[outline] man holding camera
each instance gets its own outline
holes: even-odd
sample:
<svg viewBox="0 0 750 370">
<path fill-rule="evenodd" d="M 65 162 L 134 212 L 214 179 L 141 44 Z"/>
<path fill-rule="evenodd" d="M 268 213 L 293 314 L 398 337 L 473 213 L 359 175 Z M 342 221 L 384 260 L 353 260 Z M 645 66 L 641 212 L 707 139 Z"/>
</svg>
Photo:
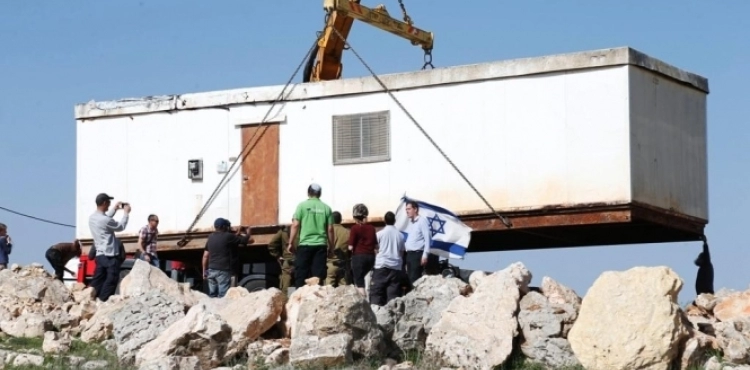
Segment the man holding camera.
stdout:
<svg viewBox="0 0 750 370">
<path fill-rule="evenodd" d="M 105 302 L 115 291 L 118 284 L 123 251 L 120 247 L 114 233 L 125 230 L 127 225 L 131 208 L 128 203 L 117 202 L 112 210 L 109 209 L 114 198 L 104 193 L 99 193 L 95 200 L 97 209 L 89 218 L 89 226 L 93 241 L 91 248 L 95 248 L 95 254 L 96 268 L 91 284 L 100 300 Z M 123 209 L 123 216 L 119 222 L 112 218 L 118 209 Z"/>
</svg>

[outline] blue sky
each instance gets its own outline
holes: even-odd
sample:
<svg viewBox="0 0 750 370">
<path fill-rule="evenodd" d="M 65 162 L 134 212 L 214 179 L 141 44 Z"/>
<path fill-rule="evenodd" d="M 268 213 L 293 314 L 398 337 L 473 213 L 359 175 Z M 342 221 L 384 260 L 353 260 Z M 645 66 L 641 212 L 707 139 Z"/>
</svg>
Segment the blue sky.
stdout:
<svg viewBox="0 0 750 370">
<path fill-rule="evenodd" d="M 0 206 L 65 223 L 75 223 L 75 135 L 74 104 L 88 101 L 283 84 L 307 51 L 323 24 L 322 1 L 174 0 L 146 1 L 76 1 L 0 1 L 0 189 Z M 435 32 L 434 64 L 438 67 L 622 46 L 630 46 L 669 63 L 708 78 L 711 91 L 708 100 L 709 194 L 710 222 L 707 231 L 716 273 L 715 286 L 746 290 L 750 282 L 750 247 L 743 233 L 750 207 L 748 165 L 750 161 L 750 94 L 750 31 L 745 23 L 750 10 L 749 1 L 641 1 L 501 1 L 479 0 L 460 5 L 456 2 L 404 0 L 416 26 Z M 468 255 L 462 266 L 493 271 L 522 260 L 534 275 L 533 284 L 539 284 L 542 276 L 550 276 L 584 295 L 597 276 L 605 270 L 621 270 L 640 265 L 668 265 L 685 280 L 680 302 L 692 300 L 696 267 L 691 263 L 702 246 L 696 242 L 575 248 Z M 404 72 L 421 68 L 422 50 L 397 37 L 360 23 L 355 23 L 349 41 L 378 73 Z M 18 263 L 44 262 L 44 252 L 51 244 L 74 239 L 73 229 L 46 224 L 0 211 L 0 222 L 8 224 L 16 246 L 10 261 Z M 368 74 L 351 53 L 345 54 L 344 75 L 350 77 Z M 383 1 L 392 14 L 399 14 L 397 0 Z"/>
</svg>

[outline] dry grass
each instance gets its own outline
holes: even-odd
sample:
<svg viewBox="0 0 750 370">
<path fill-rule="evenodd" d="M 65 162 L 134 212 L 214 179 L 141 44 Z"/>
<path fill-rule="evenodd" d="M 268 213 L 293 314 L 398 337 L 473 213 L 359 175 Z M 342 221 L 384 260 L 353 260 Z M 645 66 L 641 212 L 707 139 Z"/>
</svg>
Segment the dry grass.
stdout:
<svg viewBox="0 0 750 370">
<path fill-rule="evenodd" d="M 5 337 L 0 340 L 0 349 L 8 350 L 13 352 L 38 355 L 44 357 L 44 362 L 42 366 L 30 365 L 15 366 L 11 363 L 6 365 L 3 369 L 12 370 L 28 370 L 43 369 L 76 370 L 82 369 L 84 364 L 89 361 L 107 361 L 106 369 L 119 370 L 127 370 L 136 369 L 133 367 L 119 365 L 116 354 L 97 344 L 90 344 L 77 340 L 73 340 L 70 352 L 63 355 L 54 355 L 44 354 L 42 350 L 43 338 L 21 338 Z M 85 359 L 75 365 L 71 364 L 69 357 L 79 357 Z"/>
</svg>

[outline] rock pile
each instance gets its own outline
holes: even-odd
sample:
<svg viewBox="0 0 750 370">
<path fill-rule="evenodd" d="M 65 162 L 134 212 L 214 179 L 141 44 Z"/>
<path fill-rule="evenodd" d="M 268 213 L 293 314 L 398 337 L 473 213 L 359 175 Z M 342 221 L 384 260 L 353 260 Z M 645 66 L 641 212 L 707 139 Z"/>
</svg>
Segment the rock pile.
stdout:
<svg viewBox="0 0 750 370">
<path fill-rule="evenodd" d="M 474 272 L 467 283 L 458 279 L 427 275 L 416 282 L 414 291 L 381 307 L 369 305 L 353 286 L 331 287 L 310 284 L 295 291 L 288 299 L 276 288 L 250 293 L 242 288 L 231 288 L 225 298 L 215 299 L 170 280 L 163 272 L 139 260 L 120 284 L 120 292 L 105 303 L 93 299 L 93 291 L 78 284 L 69 289 L 37 265 L 0 270 L 0 329 L 5 336 L 43 338 L 42 354 L 14 354 L 0 348 L 0 364 L 42 364 L 44 354 L 65 357 L 66 363 L 107 368 L 113 364 L 89 362 L 68 354 L 74 341 L 101 343 L 115 353 L 119 365 L 142 369 L 213 369 L 233 364 L 242 369 L 283 366 L 320 368 L 348 364 L 368 358 L 380 358 L 384 369 L 409 369 L 416 366 L 402 356 L 409 351 L 420 352 L 427 363 L 449 368 L 492 369 L 520 356 L 548 368 L 571 367 L 591 369 L 750 369 L 750 292 L 719 291 L 716 295 L 702 295 L 684 309 L 675 302 L 684 282 L 668 267 L 637 267 L 624 271 L 602 273 L 582 300 L 574 291 L 546 276 L 539 287 L 529 287 L 532 275 L 520 261 L 492 274 Z"/>
</svg>

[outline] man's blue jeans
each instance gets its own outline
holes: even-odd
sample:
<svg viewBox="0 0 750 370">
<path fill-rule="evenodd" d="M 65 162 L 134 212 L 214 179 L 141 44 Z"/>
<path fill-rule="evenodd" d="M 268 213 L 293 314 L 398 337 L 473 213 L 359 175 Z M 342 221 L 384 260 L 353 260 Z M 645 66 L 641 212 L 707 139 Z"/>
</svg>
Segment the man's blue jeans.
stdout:
<svg viewBox="0 0 750 370">
<path fill-rule="evenodd" d="M 150 261 L 146 261 L 145 258 L 145 254 L 141 254 L 140 259 L 150 263 L 152 265 L 158 268 L 160 268 L 159 263 L 160 262 L 156 254 L 148 254 L 149 258 L 150 256 Z"/>
<path fill-rule="evenodd" d="M 208 295 L 210 297 L 216 297 L 220 298 L 225 296 L 226 293 L 230 287 L 231 281 L 231 275 L 229 271 L 214 270 L 210 269 L 207 272 L 207 276 L 209 292 Z"/>
</svg>

